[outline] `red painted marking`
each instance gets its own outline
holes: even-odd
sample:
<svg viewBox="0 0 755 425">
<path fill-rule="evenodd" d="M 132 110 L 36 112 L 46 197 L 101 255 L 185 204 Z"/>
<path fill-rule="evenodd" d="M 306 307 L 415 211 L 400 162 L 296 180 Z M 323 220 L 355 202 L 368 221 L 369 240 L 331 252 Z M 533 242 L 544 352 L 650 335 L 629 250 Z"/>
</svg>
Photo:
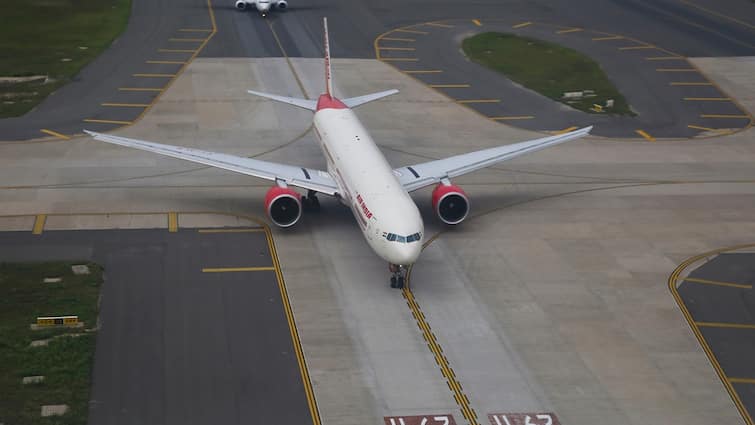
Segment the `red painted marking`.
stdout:
<svg viewBox="0 0 755 425">
<path fill-rule="evenodd" d="M 418 416 L 388 416 L 384 417 L 384 421 L 385 425 L 456 425 L 454 418 L 451 414 L 428 414 L 430 415 Z"/>
<path fill-rule="evenodd" d="M 373 215 L 370 211 L 366 205 L 366 204 L 360 194 L 357 194 L 357 199 L 358 203 L 362 209 L 362 210 L 368 219 L 373 217 Z"/>
<path fill-rule="evenodd" d="M 503 413 L 489 414 L 488 417 L 491 425 L 560 425 L 559 421 L 554 413 L 540 412 L 542 413 Z"/>
<path fill-rule="evenodd" d="M 323 109 L 348 109 L 348 107 L 336 98 L 327 94 L 323 94 L 319 96 L 317 103 L 316 110 L 319 111 Z"/>
</svg>

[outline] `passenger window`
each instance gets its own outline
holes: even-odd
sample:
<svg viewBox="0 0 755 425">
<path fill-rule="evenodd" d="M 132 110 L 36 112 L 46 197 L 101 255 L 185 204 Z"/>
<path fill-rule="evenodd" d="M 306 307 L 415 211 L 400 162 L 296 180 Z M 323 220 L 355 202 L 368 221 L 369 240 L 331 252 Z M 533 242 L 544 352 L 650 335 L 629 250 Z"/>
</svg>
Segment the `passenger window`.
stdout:
<svg viewBox="0 0 755 425">
<path fill-rule="evenodd" d="M 389 233 L 386 237 L 387 240 L 390 241 L 395 241 L 396 239 L 396 235 L 391 233 Z"/>
</svg>

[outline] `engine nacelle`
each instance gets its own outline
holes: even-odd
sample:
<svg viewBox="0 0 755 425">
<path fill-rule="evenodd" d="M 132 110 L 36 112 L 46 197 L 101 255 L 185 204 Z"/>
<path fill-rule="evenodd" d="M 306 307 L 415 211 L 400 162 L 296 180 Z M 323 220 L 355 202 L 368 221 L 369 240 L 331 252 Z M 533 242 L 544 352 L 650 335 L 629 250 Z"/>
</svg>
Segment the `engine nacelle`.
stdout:
<svg viewBox="0 0 755 425">
<path fill-rule="evenodd" d="M 280 0 L 275 3 L 276 8 L 280 9 L 281 10 L 287 9 L 288 6 L 287 1 L 283 0 Z"/>
<path fill-rule="evenodd" d="M 469 199 L 463 190 L 457 186 L 453 185 L 446 185 L 441 183 L 432 191 L 432 207 L 441 221 L 447 224 L 452 225 L 461 223 L 467 216 L 469 212 Z"/>
<path fill-rule="evenodd" d="M 271 221 L 276 225 L 283 228 L 292 226 L 298 222 L 302 214 L 302 210 L 301 195 L 297 192 L 291 189 L 277 186 L 273 186 L 266 194 L 265 199 L 265 206 L 266 212 Z"/>
<path fill-rule="evenodd" d="M 247 7 L 248 6 L 245 0 L 239 0 L 235 3 L 235 7 L 240 10 L 245 10 Z"/>
</svg>

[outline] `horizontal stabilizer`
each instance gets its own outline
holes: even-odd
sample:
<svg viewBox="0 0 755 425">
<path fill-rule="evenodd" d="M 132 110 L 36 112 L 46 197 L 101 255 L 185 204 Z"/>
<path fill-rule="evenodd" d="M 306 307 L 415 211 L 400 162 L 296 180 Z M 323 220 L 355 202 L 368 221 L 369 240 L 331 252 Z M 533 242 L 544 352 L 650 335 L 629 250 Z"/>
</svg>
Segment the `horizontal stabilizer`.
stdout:
<svg viewBox="0 0 755 425">
<path fill-rule="evenodd" d="M 342 102 L 350 108 L 354 108 L 363 104 L 386 97 L 394 94 L 400 92 L 396 89 L 389 90 L 346 99 L 345 98 Z"/>
<path fill-rule="evenodd" d="M 251 90 L 247 90 L 248 93 L 254 95 L 284 103 L 313 111 L 316 111 L 317 107 L 317 103 L 315 100 L 298 98 L 288 97 L 265 93 L 255 91 Z"/>
</svg>

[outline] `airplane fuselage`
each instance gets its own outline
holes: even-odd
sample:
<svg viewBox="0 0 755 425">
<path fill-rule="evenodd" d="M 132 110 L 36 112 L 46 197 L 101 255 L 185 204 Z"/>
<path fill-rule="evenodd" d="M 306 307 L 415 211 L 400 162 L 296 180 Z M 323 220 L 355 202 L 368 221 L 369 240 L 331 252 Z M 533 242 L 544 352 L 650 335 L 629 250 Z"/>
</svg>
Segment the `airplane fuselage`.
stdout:
<svg viewBox="0 0 755 425">
<path fill-rule="evenodd" d="M 315 133 L 327 162 L 328 171 L 337 182 L 342 202 L 350 208 L 368 244 L 382 258 L 394 265 L 409 265 L 414 263 L 420 254 L 424 232 L 422 219 L 417 206 L 395 176 L 391 167 L 353 111 L 338 100 L 327 95 L 321 95 L 313 120 Z"/>
</svg>

